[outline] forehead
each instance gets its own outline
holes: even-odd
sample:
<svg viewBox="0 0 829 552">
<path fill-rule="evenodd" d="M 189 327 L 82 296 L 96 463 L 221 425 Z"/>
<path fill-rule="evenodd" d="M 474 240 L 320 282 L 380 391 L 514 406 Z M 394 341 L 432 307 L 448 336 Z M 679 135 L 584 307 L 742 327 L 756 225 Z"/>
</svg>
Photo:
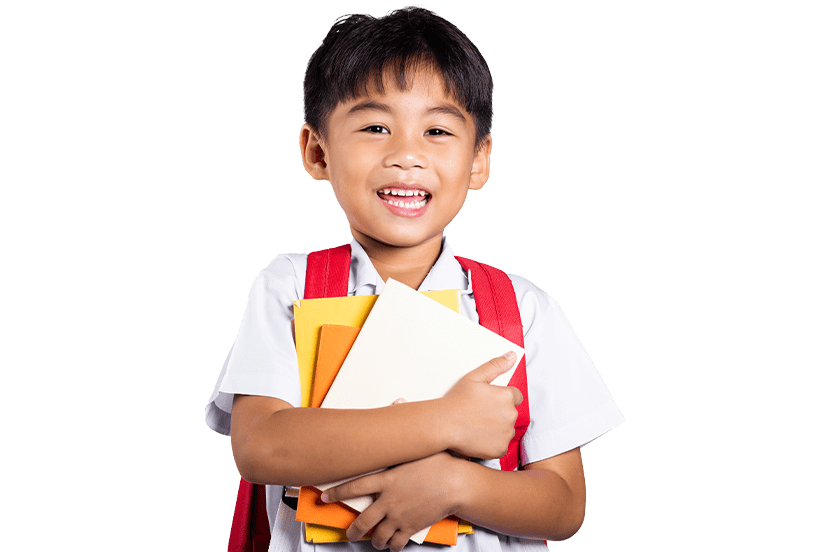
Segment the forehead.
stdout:
<svg viewBox="0 0 829 552">
<path fill-rule="evenodd" d="M 392 104 L 423 104 L 424 109 L 456 115 L 465 120 L 471 117 L 457 100 L 439 72 L 427 67 L 419 67 L 400 74 L 386 71 L 382 78 L 371 79 L 366 84 L 364 90 L 358 91 L 351 97 L 344 100 L 337 106 L 337 110 L 353 113 L 366 109 L 377 109 L 390 112 Z"/>
</svg>

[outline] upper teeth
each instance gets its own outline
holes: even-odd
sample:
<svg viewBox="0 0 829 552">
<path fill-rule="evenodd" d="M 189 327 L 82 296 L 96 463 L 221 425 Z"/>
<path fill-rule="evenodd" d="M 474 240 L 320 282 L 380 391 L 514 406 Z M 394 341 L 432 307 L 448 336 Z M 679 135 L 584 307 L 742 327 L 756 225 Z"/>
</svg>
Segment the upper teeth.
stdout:
<svg viewBox="0 0 829 552">
<path fill-rule="evenodd" d="M 411 196 L 418 195 L 423 196 L 427 195 L 425 191 L 419 190 L 405 190 L 389 189 L 385 189 L 382 191 L 384 194 L 388 194 L 398 196 Z"/>
</svg>

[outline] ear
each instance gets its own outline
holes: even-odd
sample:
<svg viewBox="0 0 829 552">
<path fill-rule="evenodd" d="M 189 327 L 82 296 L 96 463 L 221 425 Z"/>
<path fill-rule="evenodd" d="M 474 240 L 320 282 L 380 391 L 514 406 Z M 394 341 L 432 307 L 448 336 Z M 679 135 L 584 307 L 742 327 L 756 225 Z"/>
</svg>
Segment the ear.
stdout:
<svg viewBox="0 0 829 552">
<path fill-rule="evenodd" d="M 327 164 L 325 158 L 325 150 L 321 135 L 318 131 L 306 123 L 302 127 L 300 133 L 300 146 L 302 159 L 305 169 L 314 179 L 321 180 L 328 180 Z"/>
<path fill-rule="evenodd" d="M 487 135 L 482 142 L 476 151 L 473 160 L 469 189 L 474 190 L 478 190 L 482 188 L 489 178 L 490 166 L 490 161 L 492 145 L 492 139 L 491 135 Z"/>
</svg>

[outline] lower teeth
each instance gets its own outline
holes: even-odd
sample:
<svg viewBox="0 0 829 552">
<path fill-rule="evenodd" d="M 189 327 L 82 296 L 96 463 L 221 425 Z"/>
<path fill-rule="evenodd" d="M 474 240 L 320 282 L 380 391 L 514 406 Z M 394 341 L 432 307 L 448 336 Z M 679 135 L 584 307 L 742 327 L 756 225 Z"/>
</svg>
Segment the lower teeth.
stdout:
<svg viewBox="0 0 829 552">
<path fill-rule="evenodd" d="M 407 209 L 412 209 L 412 210 L 421 208 L 426 205 L 427 201 L 426 199 L 416 202 L 408 202 L 394 201 L 386 200 L 389 204 Z"/>
</svg>

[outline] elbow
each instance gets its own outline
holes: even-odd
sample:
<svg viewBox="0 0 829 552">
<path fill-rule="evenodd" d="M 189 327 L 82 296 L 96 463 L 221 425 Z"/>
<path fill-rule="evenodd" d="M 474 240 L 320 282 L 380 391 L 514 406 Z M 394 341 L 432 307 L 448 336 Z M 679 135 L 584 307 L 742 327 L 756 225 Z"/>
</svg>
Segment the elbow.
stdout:
<svg viewBox="0 0 829 552">
<path fill-rule="evenodd" d="M 284 451 L 277 450 L 278 445 L 265 439 L 258 439 L 254 431 L 240 435 L 232 434 L 231 441 L 234 460 L 241 477 L 250 483 L 261 485 L 276 485 L 291 484 L 286 480 L 291 478 L 285 473 L 286 467 L 278 459 L 285 457 Z"/>
<path fill-rule="evenodd" d="M 577 533 L 581 527 L 583 522 L 584 517 L 583 515 L 579 518 L 570 520 L 558 526 L 552 535 L 550 535 L 546 540 L 555 541 L 563 541 L 569 539 Z"/>
<path fill-rule="evenodd" d="M 242 478 L 251 483 L 276 485 L 293 484 L 286 480 L 290 478 L 290 448 L 286 445 L 287 441 L 276 429 L 280 425 L 273 423 L 273 417 L 289 407 L 276 408 L 270 403 L 274 400 L 257 397 L 237 396 L 234 401 L 230 432 L 232 452 L 238 470 Z"/>
<path fill-rule="evenodd" d="M 565 482 L 566 487 L 559 496 L 559 500 L 553 509 L 554 514 L 550 517 L 554 520 L 546 539 L 552 541 L 564 541 L 575 535 L 581 527 L 585 518 L 586 504 L 586 495 L 583 477 L 571 483 Z"/>
<path fill-rule="evenodd" d="M 231 443 L 234 460 L 240 475 L 246 481 L 253 484 L 267 484 L 260 468 L 262 455 L 261 447 L 257 446 L 251 436 L 239 437 L 232 435 Z"/>
</svg>

